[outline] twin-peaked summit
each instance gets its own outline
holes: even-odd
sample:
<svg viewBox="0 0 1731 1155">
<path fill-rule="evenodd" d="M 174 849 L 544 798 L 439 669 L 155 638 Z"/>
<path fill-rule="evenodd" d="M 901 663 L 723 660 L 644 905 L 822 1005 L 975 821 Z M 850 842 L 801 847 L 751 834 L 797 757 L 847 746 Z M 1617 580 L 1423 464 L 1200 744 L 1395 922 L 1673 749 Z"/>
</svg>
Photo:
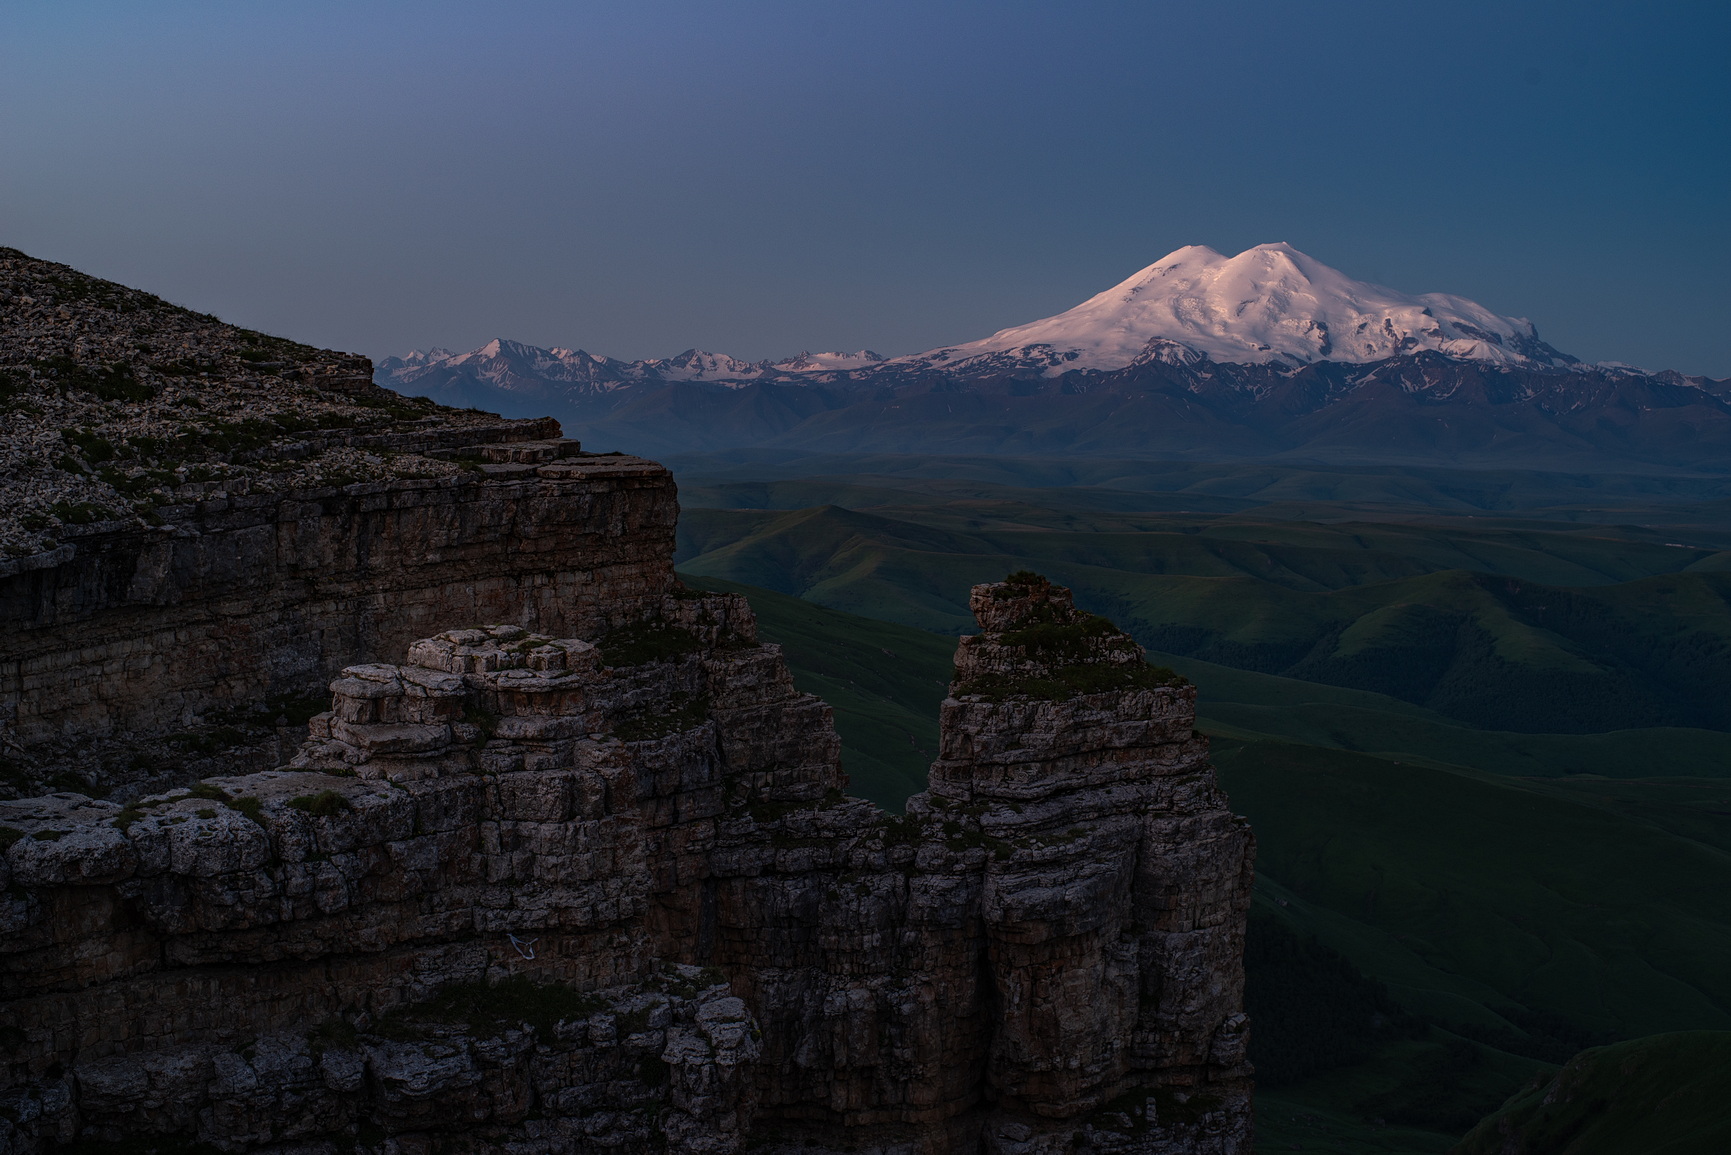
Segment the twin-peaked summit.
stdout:
<svg viewBox="0 0 1731 1155">
<path fill-rule="evenodd" d="M 1250 364 L 1332 361 L 1362 364 L 1429 349 L 1455 359 L 1508 364 L 1564 365 L 1576 361 L 1540 341 L 1530 320 L 1501 316 L 1472 301 L 1448 294 L 1411 295 L 1351 278 L 1282 242 L 1255 246 L 1229 258 L 1206 246 L 1184 246 L 1065 313 L 1001 331 L 983 340 L 921 354 L 915 360 L 954 366 L 983 355 L 1021 354 L 1047 349 L 1059 358 L 1052 368 L 1116 370 L 1150 357 L 1171 361 L 1205 356 L 1213 361 Z"/>
</svg>

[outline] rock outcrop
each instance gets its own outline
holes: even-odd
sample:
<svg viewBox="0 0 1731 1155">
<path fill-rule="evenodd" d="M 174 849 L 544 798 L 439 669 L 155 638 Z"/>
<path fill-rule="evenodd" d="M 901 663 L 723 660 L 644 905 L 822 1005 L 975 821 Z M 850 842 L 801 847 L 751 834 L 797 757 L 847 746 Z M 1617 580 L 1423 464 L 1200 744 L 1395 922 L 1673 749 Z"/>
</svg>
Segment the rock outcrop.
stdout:
<svg viewBox="0 0 1731 1155">
<path fill-rule="evenodd" d="M 204 775 L 273 767 L 295 749 L 331 675 L 351 663 L 399 657 L 411 641 L 464 622 L 511 622 L 563 635 L 589 635 L 638 616 L 672 586 L 666 563 L 678 510 L 670 474 L 652 461 L 584 453 L 549 419 L 512 421 L 405 397 L 372 384 L 368 360 L 237 328 L 138 291 L 0 248 L 0 759 L 0 799 L 64 788 L 122 799 Z"/>
<path fill-rule="evenodd" d="M 1134 643 L 1039 579 L 976 588 L 982 635 L 963 640 L 930 789 L 896 817 L 846 795 L 827 706 L 795 691 L 776 647 L 760 644 L 742 598 L 672 590 L 629 622 L 582 639 L 545 637 L 511 625 L 452 631 L 412 644 L 404 664 L 349 667 L 292 765 L 117 805 L 67 793 L 0 805 L 8 885 L 0 954 L 0 1022 L 10 1050 L 4 1151 L 35 1153 L 71 1139 L 184 1136 L 230 1151 L 324 1149 L 728 1152 L 744 1149 L 1053 1152 L 1248 1152 L 1249 1088 L 1239 958 L 1249 887 L 1249 831 L 1227 811 L 1193 728 L 1193 690 L 1145 663 Z"/>
<path fill-rule="evenodd" d="M 640 616 L 668 590 L 677 496 L 666 468 L 638 458 L 575 454 L 575 442 L 519 440 L 522 430 L 503 427 L 472 451 L 495 455 L 546 453 L 548 461 L 483 461 L 457 477 L 363 482 L 327 489 L 221 496 L 161 507 L 162 526 L 92 526 L 87 534 L 64 530 L 54 563 L 0 575 L 0 733 L 21 782 L 127 794 L 150 785 L 167 786 L 190 757 L 239 749 L 204 772 L 273 766 L 292 751 L 304 729 L 283 749 L 258 743 L 282 714 L 304 723 L 293 711 L 345 664 L 400 655 L 411 641 L 457 622 L 496 621 L 589 635 Z"/>
<path fill-rule="evenodd" d="M 0 1148 L 0 1155 L 45 1155 L 63 1147 L 313 1153 L 786 1152 L 1241 1155 L 1250 1149 L 1241 952 L 1253 842 L 1214 784 L 1189 687 L 1046 581 L 1025 573 L 973 592 L 982 634 L 962 640 L 929 789 L 895 816 L 848 795 L 829 707 L 795 688 L 777 646 L 762 644 L 743 598 L 686 591 L 672 574 L 676 492 L 665 468 L 630 456 L 584 454 L 549 421 L 513 422 L 411 402 L 368 383 L 365 361 L 239 330 L 139 293 L 0 249 L 0 616 Z"/>
</svg>

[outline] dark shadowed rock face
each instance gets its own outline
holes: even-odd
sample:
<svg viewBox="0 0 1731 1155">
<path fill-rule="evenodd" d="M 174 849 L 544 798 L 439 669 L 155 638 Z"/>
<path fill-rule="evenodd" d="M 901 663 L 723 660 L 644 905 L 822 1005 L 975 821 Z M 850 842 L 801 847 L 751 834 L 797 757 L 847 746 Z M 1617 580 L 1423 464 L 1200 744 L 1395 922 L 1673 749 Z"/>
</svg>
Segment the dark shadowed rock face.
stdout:
<svg viewBox="0 0 1731 1155">
<path fill-rule="evenodd" d="M 117 804 L 68 793 L 1 804 L 0 1034 L 7 1042 L 0 1152 L 32 1154 L 75 1139 L 194 1138 L 226 1151 L 771 1151 L 1248 1153 L 1249 1086 L 1240 966 L 1252 838 L 1218 791 L 1193 721 L 1193 690 L 1145 664 L 1133 643 L 1041 579 L 1024 575 L 974 593 L 983 634 L 963 641 L 930 789 L 898 817 L 846 796 L 828 707 L 794 690 L 777 647 L 761 644 L 743 599 L 675 590 L 638 603 L 632 620 L 561 639 L 507 625 L 442 633 L 409 646 L 406 663 L 351 666 L 332 686 L 333 702 L 289 766 Z"/>
<path fill-rule="evenodd" d="M 1251 837 L 1216 789 L 1187 685 L 1146 665 L 1135 643 L 1032 574 L 974 591 L 983 634 L 962 642 L 931 785 L 898 817 L 847 795 L 829 707 L 794 688 L 778 647 L 759 643 L 744 600 L 683 590 L 671 571 L 677 503 L 671 475 L 654 461 L 583 453 L 555 424 L 441 409 L 375 388 L 364 360 L 237 329 L 137 292 L 0 249 L 0 964 L 0 1155 L 42 1155 L 72 1143 L 276 1153 L 820 1152 L 1235 1155 L 1249 1150 L 1240 952 L 1250 881 Z"/>
<path fill-rule="evenodd" d="M 667 563 L 678 509 L 671 475 L 655 462 L 582 452 L 551 419 L 507 421 L 488 413 L 444 408 L 372 385 L 368 360 L 239 328 L 135 290 L 0 247 L 0 799 L 69 789 L 123 800 L 202 776 L 275 766 L 294 751 L 334 672 L 354 662 L 397 659 L 412 640 L 472 621 L 509 622 L 557 634 L 588 634 L 637 617 L 673 585 Z"/>
<path fill-rule="evenodd" d="M 322 707 L 331 674 L 352 662 L 398 658 L 411 641 L 461 622 L 503 621 L 561 634 L 592 633 L 643 614 L 674 582 L 668 565 L 678 508 L 672 478 L 661 465 L 632 457 L 578 455 L 575 442 L 516 440 L 507 426 L 471 451 L 483 459 L 455 477 L 364 482 L 319 490 L 218 495 L 160 507 L 161 525 L 82 526 L 36 567 L 0 570 L 0 798 L 55 788 L 104 793 L 121 801 L 203 775 L 275 766 L 304 738 L 306 715 Z M 506 455 L 533 453 L 549 459 L 512 461 Z"/>
</svg>

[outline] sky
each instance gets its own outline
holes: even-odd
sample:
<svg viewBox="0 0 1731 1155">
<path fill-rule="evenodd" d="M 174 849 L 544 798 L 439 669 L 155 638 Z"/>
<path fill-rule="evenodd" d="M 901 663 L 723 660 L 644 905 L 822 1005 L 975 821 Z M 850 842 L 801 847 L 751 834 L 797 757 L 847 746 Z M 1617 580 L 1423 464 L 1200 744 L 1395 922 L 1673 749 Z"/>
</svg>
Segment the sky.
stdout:
<svg viewBox="0 0 1731 1155">
<path fill-rule="evenodd" d="M 1584 358 L 1731 377 L 1731 6 L 1721 1 L 1628 3 L 1154 0 L 1023 2 L 768 0 L 517 3 L 8 0 L 0 9 L 0 242 L 255 328 L 378 357 L 436 345 L 464 350 L 497 336 L 633 359 L 702 348 L 754 359 L 836 348 L 898 354 L 971 339 L 1068 308 L 1186 243 L 1231 252 L 1283 240 L 1352 276 L 1412 292 L 1452 292 L 1535 322 L 1551 344 Z"/>
</svg>

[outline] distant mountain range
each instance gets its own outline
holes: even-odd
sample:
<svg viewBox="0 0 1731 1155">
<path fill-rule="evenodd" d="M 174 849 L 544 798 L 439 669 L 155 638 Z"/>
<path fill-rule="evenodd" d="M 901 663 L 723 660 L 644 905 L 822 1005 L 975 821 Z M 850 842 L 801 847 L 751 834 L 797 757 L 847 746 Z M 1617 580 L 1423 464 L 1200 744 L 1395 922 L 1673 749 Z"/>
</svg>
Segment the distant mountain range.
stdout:
<svg viewBox="0 0 1731 1155">
<path fill-rule="evenodd" d="M 436 348 L 379 363 L 378 382 L 407 393 L 517 415 L 551 413 L 592 446 L 662 454 L 750 447 L 827 451 L 1059 454 L 1210 458 L 1300 458 L 1583 469 L 1608 467 L 1731 470 L 1731 382 L 1607 363 L 1587 364 L 1544 343 L 1529 320 L 1501 316 L 1465 298 L 1442 294 L 1411 295 L 1352 279 L 1285 244 L 1266 244 L 1229 258 L 1201 245 L 1182 248 L 1069 311 L 976 341 L 889 359 L 869 351 L 805 353 L 778 361 L 750 361 L 693 349 L 672 358 L 631 361 L 498 339 L 464 354 Z"/>
</svg>

